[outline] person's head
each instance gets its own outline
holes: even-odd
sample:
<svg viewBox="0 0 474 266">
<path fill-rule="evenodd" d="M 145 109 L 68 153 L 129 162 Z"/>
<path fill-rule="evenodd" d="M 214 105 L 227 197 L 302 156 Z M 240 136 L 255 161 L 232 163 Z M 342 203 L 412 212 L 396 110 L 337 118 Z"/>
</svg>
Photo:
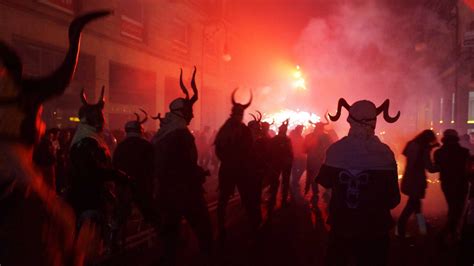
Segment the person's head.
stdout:
<svg viewBox="0 0 474 266">
<path fill-rule="evenodd" d="M 297 125 L 294 130 L 295 134 L 300 135 L 302 135 L 304 128 L 304 126 L 302 125 Z"/>
<path fill-rule="evenodd" d="M 340 118 L 342 106 L 343 107 L 350 112 L 347 120 L 352 128 L 360 128 L 365 130 L 373 135 L 376 126 L 377 116 L 382 113 L 384 120 L 390 123 L 394 123 L 398 120 L 400 116 L 400 111 L 393 118 L 389 114 L 389 106 L 390 102 L 388 99 L 383 102 L 383 104 L 377 107 L 371 101 L 365 100 L 358 101 L 351 105 L 348 104 L 344 98 L 340 98 L 336 115 L 328 115 L 332 121 L 336 121 Z"/>
<path fill-rule="evenodd" d="M 81 123 L 83 123 L 93 127 L 98 131 L 96 132 L 102 132 L 104 127 L 105 121 L 103 111 L 105 104 L 105 100 L 104 95 L 105 87 L 103 86 L 101 90 L 101 94 L 99 99 L 97 103 L 93 104 L 88 103 L 84 88 L 81 93 L 81 99 L 82 105 L 79 111 L 79 116 Z"/>
<path fill-rule="evenodd" d="M 278 130 L 278 135 L 283 136 L 281 135 L 286 135 L 287 133 L 289 123 L 289 119 L 288 119 L 284 121 L 280 126 Z"/>
<path fill-rule="evenodd" d="M 5 43 L 0 41 L 0 119 L 2 122 L 0 126 L 0 139 L 23 143 L 31 147 L 40 139 L 45 127 L 41 119 L 42 105 L 46 101 L 63 94 L 73 77 L 77 65 L 77 61 L 80 49 L 80 42 L 82 29 L 92 21 L 110 14 L 110 11 L 98 11 L 88 13 L 74 19 L 69 26 L 69 48 L 65 57 L 60 66 L 48 75 L 39 77 L 29 77 L 23 76 L 23 65 L 20 58 L 13 49 Z"/>
<path fill-rule="evenodd" d="M 191 121 L 194 117 L 193 111 L 193 107 L 194 103 L 198 100 L 198 91 L 195 80 L 196 70 L 197 70 L 195 66 L 192 76 L 191 83 L 191 87 L 193 91 L 193 95 L 190 99 L 188 90 L 183 82 L 182 75 L 183 72 L 181 68 L 180 77 L 180 87 L 182 91 L 185 95 L 185 98 L 179 97 L 172 101 L 169 105 L 170 112 L 178 116 L 183 118 L 189 126 Z"/>
<path fill-rule="evenodd" d="M 443 137 L 442 137 L 441 141 L 443 144 L 452 143 L 456 143 L 460 141 L 459 136 L 457 131 L 453 129 L 446 129 L 443 133 Z M 469 137 L 468 134 L 467 136 Z"/>
<path fill-rule="evenodd" d="M 436 133 L 435 135 L 434 131 L 430 130 L 426 129 L 428 130 L 423 130 L 421 133 L 416 136 L 414 140 L 419 144 L 422 146 L 429 146 L 434 144 L 437 142 Z"/>
<path fill-rule="evenodd" d="M 142 109 L 139 110 L 144 113 L 144 118 L 142 119 L 140 119 L 140 117 L 138 113 L 134 113 L 137 119 L 129 121 L 125 124 L 125 132 L 128 134 L 133 134 L 144 135 L 144 130 L 145 132 L 143 125 L 147 120 L 148 118 L 148 114 Z"/>
<path fill-rule="evenodd" d="M 250 105 L 252 101 L 253 97 L 252 92 L 251 93 L 249 102 L 245 104 L 241 104 L 235 101 L 235 94 L 237 90 L 236 88 L 232 93 L 231 100 L 232 104 L 231 117 L 232 118 L 237 121 L 242 122 L 244 114 L 245 109 L 247 109 Z"/>
</svg>

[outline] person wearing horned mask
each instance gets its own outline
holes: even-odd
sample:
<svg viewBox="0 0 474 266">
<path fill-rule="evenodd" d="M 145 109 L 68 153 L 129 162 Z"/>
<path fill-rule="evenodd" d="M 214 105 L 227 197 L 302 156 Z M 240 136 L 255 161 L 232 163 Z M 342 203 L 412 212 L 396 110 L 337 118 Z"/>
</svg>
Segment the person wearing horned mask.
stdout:
<svg viewBox="0 0 474 266">
<path fill-rule="evenodd" d="M 252 101 L 252 95 L 248 103 L 244 104 L 236 103 L 235 98 L 236 88 L 233 92 L 231 98 L 233 107 L 230 116 L 219 130 L 214 141 L 216 155 L 221 162 L 218 175 L 218 183 L 219 195 L 217 211 L 218 223 L 218 237 L 219 241 L 224 241 L 226 236 L 226 231 L 225 224 L 227 203 L 237 187 L 242 202 L 247 212 L 251 224 L 252 230 L 256 231 L 260 225 L 261 221 L 261 213 L 258 198 L 260 194 L 257 190 L 258 183 L 256 183 L 252 160 L 253 148 L 253 137 L 250 129 L 242 122 L 245 110 L 249 107 Z"/>
<path fill-rule="evenodd" d="M 110 11 L 96 11 L 81 15 L 73 20 L 69 27 L 69 47 L 64 60 L 50 75 L 32 78 L 23 76 L 23 64 L 15 51 L 0 40 L 0 265 L 38 265 L 42 266 L 83 265 L 87 254 L 86 249 L 94 235 L 90 224 L 85 224 L 77 230 L 75 226 L 75 216 L 72 210 L 67 204 L 57 197 L 56 193 L 51 187 L 47 186 L 33 165 L 33 148 L 44 132 L 44 123 L 41 119 L 42 104 L 46 101 L 62 95 L 73 77 L 76 69 L 80 46 L 81 33 L 84 27 L 91 22 L 108 15 Z"/>
<path fill-rule="evenodd" d="M 153 205 L 154 201 L 154 197 L 153 162 L 153 146 L 145 137 L 143 124 L 148 120 L 148 115 L 143 109 L 139 109 L 144 113 L 144 118 L 140 119 L 139 113 L 135 113 L 136 119 L 127 122 L 125 125 L 126 138 L 118 144 L 113 156 L 113 164 L 115 168 L 121 170 L 131 177 L 131 180 L 134 185 L 133 194 L 133 198 L 138 208 L 146 220 L 152 224 L 157 229 L 160 222 L 159 215 L 156 209 Z"/>
<path fill-rule="evenodd" d="M 186 97 L 173 100 L 169 105 L 169 110 L 160 121 L 160 127 L 153 139 L 155 174 L 158 181 L 158 200 L 162 222 L 161 236 L 164 242 L 164 254 L 163 261 L 164 265 L 176 265 L 176 256 L 182 217 L 186 219 L 197 237 L 202 259 L 208 262 L 212 249 L 212 228 L 209 214 L 204 194 L 203 184 L 210 173 L 198 165 L 198 154 L 194 137 L 188 127 L 194 116 L 193 111 L 193 106 L 198 99 L 198 92 L 195 82 L 196 68 L 194 68 L 191 83 L 191 87 L 194 94 L 190 98 L 188 90 L 182 80 L 182 69 L 180 76 L 180 87 Z"/>
<path fill-rule="evenodd" d="M 269 147 L 270 155 L 270 198 L 268 206 L 268 218 L 271 219 L 272 217 L 273 210 L 276 204 L 277 196 L 280 185 L 280 174 L 281 176 L 281 206 L 285 208 L 288 204 L 288 196 L 290 181 L 291 170 L 293 161 L 293 152 L 291 140 L 287 135 L 289 121 L 287 118 L 279 128 L 277 135 L 271 139 Z"/>
<path fill-rule="evenodd" d="M 388 146 L 381 142 L 374 133 L 378 115 L 382 113 L 384 120 L 390 123 L 396 122 L 400 115 L 399 111 L 395 117 L 391 117 L 388 112 L 389 106 L 389 100 L 385 101 L 381 106 L 377 107 L 371 102 L 366 100 L 357 101 L 351 106 L 342 97 L 338 103 L 338 109 L 336 115 L 329 117 L 333 121 L 337 121 L 341 115 L 341 107 L 345 108 L 350 112 L 347 120 L 351 126 L 348 135 L 330 146 L 327 151 L 325 160 L 316 179 L 317 183 L 332 190 L 327 223 L 331 226 L 329 234 L 329 244 L 327 252 L 327 265 L 351 265 L 352 261 L 356 261 L 356 265 L 386 265 L 389 245 L 389 231 L 393 224 L 390 210 L 396 207 L 400 201 L 400 194 L 398 186 L 397 167 L 393 153 Z"/>
</svg>

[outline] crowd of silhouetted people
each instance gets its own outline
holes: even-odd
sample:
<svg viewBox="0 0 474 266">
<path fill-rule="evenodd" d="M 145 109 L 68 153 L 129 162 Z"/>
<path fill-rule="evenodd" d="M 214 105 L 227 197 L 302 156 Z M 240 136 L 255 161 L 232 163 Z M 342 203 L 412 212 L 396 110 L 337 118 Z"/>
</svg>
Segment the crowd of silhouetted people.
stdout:
<svg viewBox="0 0 474 266">
<path fill-rule="evenodd" d="M 215 133 L 206 127 L 194 136 L 188 126 L 194 117 L 193 106 L 199 99 L 199 91 L 195 83 L 196 67 L 192 73 L 190 84 L 192 95 L 183 81 L 183 69 L 180 74 L 180 88 L 183 95 L 170 102 L 164 115 L 150 116 L 143 110 L 135 113 L 136 119 L 125 122 L 123 134 L 115 130 L 115 136 L 105 129 L 104 108 L 106 104 L 103 86 L 97 102 L 88 100 L 84 90 L 78 95 L 82 105 L 78 111 L 79 121 L 75 129 L 51 129 L 42 135 L 41 104 L 63 93 L 74 75 L 79 52 L 81 31 L 87 23 L 109 15 L 110 11 L 94 11 L 75 18 L 69 28 L 69 48 L 62 64 L 48 76 L 32 78 L 22 76 L 21 60 L 10 46 L 0 41 L 1 76 L 2 82 L 0 105 L 0 265 L 95 265 L 124 248 L 123 230 L 134 205 L 147 223 L 153 226 L 163 244 L 158 265 L 177 265 L 182 218 L 186 220 L 197 238 L 200 254 L 194 261 L 207 265 L 215 264 L 215 251 L 229 241 L 228 206 L 237 189 L 248 219 L 251 242 L 261 233 L 262 228 L 274 221 L 278 207 L 285 208 L 304 203 L 309 192 L 309 205 L 316 211 L 320 197 L 326 199 L 328 231 L 326 265 L 386 265 L 389 259 L 390 233 L 395 224 L 390 211 L 400 204 L 402 192 L 409 198 L 395 226 L 395 235 L 402 241 L 409 237 L 407 222 L 411 214 L 415 214 L 420 236 L 430 232 L 421 209 L 427 186 L 426 171 L 439 173 L 441 185 L 448 207 L 447 223 L 443 235 L 447 243 L 458 245 L 459 251 L 456 263 L 473 263 L 474 209 L 472 143 L 452 129 L 442 131 L 441 146 L 433 130 L 425 130 L 408 142 L 403 152 L 407 162 L 399 185 L 397 162 L 393 150 L 375 135 L 378 116 L 388 123 L 396 123 L 402 114 L 390 115 L 390 103 L 388 99 L 378 106 L 367 100 L 358 100 L 351 105 L 343 98 L 339 99 L 336 114 L 330 113 L 326 122 L 308 121 L 313 125 L 303 137 L 303 125 L 298 125 L 288 134 L 291 117 L 276 125 L 263 120 L 259 111 L 247 125 L 243 123 L 246 110 L 252 105 L 252 95 L 247 103 L 237 103 L 234 97 L 236 90 L 231 95 L 232 106 L 229 117 Z M 217 233 L 214 237 L 204 184 L 212 172 L 218 177 Z M 348 113 L 349 132 L 339 139 L 327 125 L 340 119 L 344 108 Z M 159 120 L 159 130 L 146 135 L 143 124 L 150 118 Z M 305 171 L 304 189 L 299 185 Z M 324 187 L 324 195 L 319 195 L 319 187 Z"/>
</svg>

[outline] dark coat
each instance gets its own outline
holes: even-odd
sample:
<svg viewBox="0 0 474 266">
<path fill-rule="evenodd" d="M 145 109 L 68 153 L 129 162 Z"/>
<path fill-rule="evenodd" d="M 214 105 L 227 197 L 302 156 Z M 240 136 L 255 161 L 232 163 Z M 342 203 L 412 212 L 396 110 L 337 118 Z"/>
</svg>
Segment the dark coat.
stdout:
<svg viewBox="0 0 474 266">
<path fill-rule="evenodd" d="M 219 171 L 219 182 L 236 181 L 235 179 L 242 178 L 246 179 L 249 178 L 252 166 L 253 140 L 250 129 L 244 124 L 231 118 L 229 118 L 219 130 L 216 136 L 215 143 L 215 147 L 216 155 L 221 162 L 221 165 Z"/>
<path fill-rule="evenodd" d="M 449 142 L 443 144 L 443 146 L 434 153 L 434 157 L 435 163 L 439 168 L 440 172 L 440 177 L 441 185 L 445 191 L 455 191 L 461 195 L 467 193 L 468 186 L 467 167 L 468 162 L 469 158 L 469 150 L 460 146 L 458 142 Z"/>
<path fill-rule="evenodd" d="M 405 170 L 402 180 L 401 185 L 401 190 L 405 195 L 421 199 L 425 197 L 425 191 L 427 187 L 426 174 L 426 170 L 432 172 L 437 171 L 432 164 L 430 156 L 431 148 L 427 147 L 423 147 L 415 141 L 410 141 L 405 148 L 403 152 L 407 159 Z"/>
<path fill-rule="evenodd" d="M 113 164 L 115 168 L 124 172 L 130 177 L 134 186 L 134 198 L 144 216 L 149 216 L 153 209 L 154 191 L 155 183 L 153 179 L 154 178 L 153 157 L 153 147 L 151 143 L 142 137 L 136 136 L 132 136 L 119 143 L 113 155 Z"/>
<path fill-rule="evenodd" d="M 110 154 L 107 147 L 100 145 L 98 141 L 93 138 L 86 137 L 72 146 L 70 151 L 71 169 L 71 186 L 68 197 L 71 204 L 75 210 L 77 215 L 86 210 L 95 210 L 100 209 L 102 201 L 102 197 L 106 194 L 104 190 L 104 184 L 108 181 L 112 181 L 116 179 L 116 172 L 112 167 Z"/>
<path fill-rule="evenodd" d="M 158 179 L 158 196 L 161 203 L 179 200 L 191 195 L 201 195 L 203 192 L 202 184 L 204 183 L 206 174 L 204 170 L 197 164 L 198 157 L 194 137 L 187 128 L 183 128 L 172 131 L 162 138 L 156 141 L 154 145 L 154 150 L 155 154 L 154 158 L 155 174 Z"/>
</svg>

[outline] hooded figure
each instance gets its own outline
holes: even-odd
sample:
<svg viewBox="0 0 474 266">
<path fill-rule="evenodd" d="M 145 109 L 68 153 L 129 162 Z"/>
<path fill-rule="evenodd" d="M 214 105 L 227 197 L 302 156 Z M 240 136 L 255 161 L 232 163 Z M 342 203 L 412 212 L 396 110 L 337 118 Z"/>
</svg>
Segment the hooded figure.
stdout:
<svg viewBox="0 0 474 266">
<path fill-rule="evenodd" d="M 204 191 L 202 186 L 208 173 L 197 164 L 198 156 L 194 137 L 187 127 L 193 118 L 193 105 L 198 99 L 198 92 L 195 82 L 196 67 L 194 69 L 191 84 L 194 94 L 190 99 L 188 91 L 182 80 L 182 70 L 180 77 L 180 86 L 186 97 L 173 100 L 169 106 L 170 110 L 161 121 L 161 125 L 153 140 L 155 174 L 158 180 L 158 200 L 162 214 L 162 220 L 163 224 L 161 232 L 164 242 L 164 253 L 165 265 L 175 265 L 176 253 L 178 246 L 179 234 L 182 216 L 187 220 L 197 237 L 202 255 L 209 259 L 212 246 L 212 229 L 206 201 L 204 197 Z"/>
<path fill-rule="evenodd" d="M 91 231 L 86 227 L 81 228 L 80 233 L 76 236 L 75 219 L 72 210 L 56 196 L 55 191 L 45 184 L 43 180 L 32 164 L 32 158 L 33 146 L 41 136 L 44 125 L 40 118 L 43 103 L 62 94 L 73 77 L 76 67 L 80 44 L 81 32 L 85 25 L 92 21 L 107 15 L 109 11 L 99 11 L 85 14 L 74 19 L 69 27 L 69 48 L 63 63 L 53 72 L 49 76 L 34 78 L 23 77 L 22 64 L 16 53 L 4 43 L 0 41 L 0 182 L 0 260 L 3 265 L 83 265 L 86 246 L 91 235 Z"/>
<path fill-rule="evenodd" d="M 133 197 L 135 202 L 145 219 L 149 222 L 156 228 L 158 228 L 159 220 L 159 215 L 153 205 L 154 201 L 154 195 L 153 197 L 155 183 L 153 179 L 153 146 L 144 136 L 144 129 L 143 124 L 148 120 L 148 115 L 144 110 L 140 109 L 145 117 L 141 120 L 139 114 L 135 113 L 136 119 L 127 122 L 125 125 L 126 138 L 118 144 L 113 156 L 113 164 L 115 168 L 124 172 L 131 177 L 131 180 L 134 185 Z"/>
<path fill-rule="evenodd" d="M 326 188 L 332 188 L 332 195 L 329 206 L 328 223 L 331 227 L 330 234 L 330 240 L 327 257 L 330 265 L 348 265 L 354 256 L 359 265 L 385 265 L 387 261 L 389 238 L 388 233 L 392 225 L 390 210 L 397 206 L 400 201 L 400 194 L 398 186 L 397 167 L 393 153 L 388 146 L 382 143 L 374 133 L 378 114 L 382 113 L 385 120 L 390 123 L 396 122 L 401 114 L 399 112 L 394 118 L 388 115 L 389 100 L 385 101 L 381 106 L 377 107 L 371 102 L 366 100 L 359 101 L 350 106 L 342 97 L 339 101 L 336 115 L 329 117 L 333 121 L 337 121 L 341 114 L 341 107 L 345 108 L 350 112 L 347 120 L 350 125 L 349 134 L 329 147 L 323 164 L 315 181 Z"/>
<path fill-rule="evenodd" d="M 245 109 L 249 107 L 252 101 L 252 94 L 248 103 L 244 104 L 237 103 L 235 99 L 236 88 L 233 92 L 231 97 L 232 103 L 232 109 L 230 117 L 219 130 L 214 141 L 216 155 L 221 162 L 218 175 L 219 189 L 219 196 L 217 210 L 219 237 L 220 240 L 224 240 L 226 235 L 225 222 L 225 215 L 227 203 L 237 187 L 243 204 L 250 218 L 252 229 L 256 230 L 260 224 L 261 218 L 259 202 L 258 181 L 255 175 L 255 171 L 252 159 L 253 151 L 253 138 L 250 129 L 242 122 Z"/>
<path fill-rule="evenodd" d="M 415 214 L 417 221 L 420 234 L 424 236 L 427 232 L 426 223 L 421 208 L 422 200 L 425 196 L 425 192 L 428 184 L 427 181 L 426 170 L 433 173 L 437 171 L 436 166 L 432 164 L 431 157 L 431 152 L 433 148 L 439 146 L 435 133 L 431 130 L 425 130 L 417 135 L 413 140 L 409 141 L 403 151 L 403 155 L 406 157 L 406 164 L 400 187 L 402 193 L 408 196 L 407 203 L 399 217 L 396 229 L 394 234 L 402 238 L 405 237 L 406 225 L 409 218 L 412 214 Z"/>
<path fill-rule="evenodd" d="M 282 207 L 286 206 L 288 201 L 289 185 L 293 159 L 294 159 L 291 139 L 287 135 L 289 121 L 287 118 L 279 128 L 278 134 L 272 138 L 269 144 L 270 168 L 270 198 L 268 206 L 268 217 L 270 218 L 276 203 L 278 191 L 280 184 L 280 174 L 282 178 L 282 196 L 281 203 Z"/>
</svg>

